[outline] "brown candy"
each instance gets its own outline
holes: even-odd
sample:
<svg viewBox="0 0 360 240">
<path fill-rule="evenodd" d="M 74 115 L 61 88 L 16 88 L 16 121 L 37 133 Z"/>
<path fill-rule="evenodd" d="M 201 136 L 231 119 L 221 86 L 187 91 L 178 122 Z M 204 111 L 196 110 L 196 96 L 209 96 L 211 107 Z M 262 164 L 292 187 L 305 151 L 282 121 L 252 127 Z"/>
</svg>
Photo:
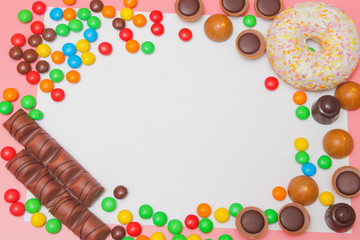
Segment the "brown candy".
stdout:
<svg viewBox="0 0 360 240">
<path fill-rule="evenodd" d="M 122 199 L 126 197 L 128 192 L 127 188 L 121 185 L 119 186 L 118 186 L 115 188 L 113 193 L 115 198 L 118 199 Z"/>
<path fill-rule="evenodd" d="M 23 58 L 26 62 L 31 63 L 35 62 L 37 60 L 38 56 L 37 52 L 33 49 L 28 49 L 23 52 Z"/>
<path fill-rule="evenodd" d="M 293 202 L 298 203 L 305 206 L 305 205 L 309 205 L 316 201 L 319 193 L 319 191 L 317 183 L 311 178 L 307 176 L 301 175 L 300 176 L 294 177 L 289 183 L 287 191 L 290 198 Z"/>
<path fill-rule="evenodd" d="M 21 75 L 26 75 L 27 73 L 31 71 L 31 66 L 28 62 L 24 61 L 22 61 L 17 65 L 17 69 L 18 73 L 23 74 Z"/>
<path fill-rule="evenodd" d="M 264 36 L 258 31 L 253 29 L 249 29 L 244 31 L 239 34 L 236 40 L 236 47 L 239 53 L 243 56 L 247 58 L 256 58 L 263 54 L 266 48 L 266 42 Z"/>
<path fill-rule="evenodd" d="M 94 12 L 101 12 L 104 6 L 103 2 L 100 0 L 92 0 L 90 3 L 90 9 Z"/>
<path fill-rule="evenodd" d="M 352 137 L 347 131 L 339 129 L 333 129 L 335 130 L 331 130 L 324 136 L 323 141 L 323 147 L 326 153 L 330 156 L 334 158 L 339 159 L 346 157 L 350 155 L 353 149 L 354 145 L 353 139 Z"/>
<path fill-rule="evenodd" d="M 31 35 L 28 39 L 28 44 L 33 47 L 36 47 L 41 44 L 43 40 L 41 36 L 37 34 L 35 34 Z"/>
<path fill-rule="evenodd" d="M 186 21 L 194 21 L 201 17 L 202 13 L 203 13 L 204 7 L 202 0 L 176 0 L 175 5 L 175 11 L 180 18 Z"/>
<path fill-rule="evenodd" d="M 360 84 L 359 84 L 355 82 L 349 81 L 342 84 L 337 87 L 335 93 L 335 97 L 339 100 L 341 107 L 349 111 L 353 111 L 359 109 L 360 107 Z"/>
<path fill-rule="evenodd" d="M 55 30 L 51 28 L 47 28 L 43 30 L 42 35 L 43 39 L 48 42 L 53 42 L 56 38 L 57 35 Z"/>
<path fill-rule="evenodd" d="M 237 216 L 235 222 L 237 230 L 242 236 L 248 239 L 257 239 L 262 237 L 266 234 L 268 227 L 268 222 L 267 218 L 265 214 L 261 209 L 254 207 L 247 207 L 243 209 L 242 209 Z"/>
<path fill-rule="evenodd" d="M 17 46 L 10 48 L 9 53 L 10 58 L 15 59 L 13 60 L 18 60 L 22 58 L 23 56 L 23 52 L 21 48 L 19 47 L 15 47 Z"/>
<path fill-rule="evenodd" d="M 226 40 L 229 39 L 232 34 L 233 30 L 233 25 L 229 18 L 226 15 L 222 14 L 216 14 L 211 16 L 205 21 L 204 26 L 204 30 L 207 37 L 211 40 L 217 42 L 221 42 Z"/>
<path fill-rule="evenodd" d="M 338 119 L 340 111 L 340 104 L 338 100 L 334 97 L 330 95 L 324 95 L 319 98 L 312 106 L 311 110 L 312 116 L 313 117 L 315 121 L 321 124 L 330 124 L 334 122 Z"/>
<path fill-rule="evenodd" d="M 47 73 L 49 71 L 50 67 L 49 63 L 48 62 L 44 60 L 41 60 L 37 62 L 35 67 L 38 72 L 41 73 Z"/>
<path fill-rule="evenodd" d="M 125 238 L 126 232 L 125 230 L 124 227 L 120 226 L 115 226 L 111 231 L 111 235 L 114 240 L 121 240 L 124 236 Z"/>
<path fill-rule="evenodd" d="M 345 232 L 352 228 L 353 225 L 356 219 L 356 215 L 354 209 L 349 205 L 345 203 L 337 203 L 339 204 L 334 204 L 329 207 L 325 213 L 325 221 L 329 228 L 336 232 L 340 233 Z"/>
<path fill-rule="evenodd" d="M 308 212 L 302 205 L 295 203 L 291 203 L 282 207 L 279 212 L 279 224 L 283 231 L 289 234 L 294 235 L 298 235 L 304 233 L 308 228 L 310 224 L 310 216 Z"/>
<path fill-rule="evenodd" d="M 271 20 L 273 19 L 282 11 L 283 7 L 283 0 L 255 0 L 254 7 L 256 12 L 260 17 Z"/>
<path fill-rule="evenodd" d="M 126 24 L 124 20 L 121 18 L 114 18 L 112 22 L 112 26 L 116 29 L 119 30 L 123 30 L 121 29 L 125 28 Z"/>
<path fill-rule="evenodd" d="M 352 198 L 360 195 L 360 170 L 354 167 L 350 166 L 345 166 L 336 170 L 333 175 L 332 180 L 332 185 L 334 189 L 340 196 L 348 198 Z"/>
<path fill-rule="evenodd" d="M 249 2 L 249 0 L 220 0 L 220 5 L 223 11 L 228 15 L 236 17 L 240 16 L 244 14 L 248 8 Z"/>
</svg>

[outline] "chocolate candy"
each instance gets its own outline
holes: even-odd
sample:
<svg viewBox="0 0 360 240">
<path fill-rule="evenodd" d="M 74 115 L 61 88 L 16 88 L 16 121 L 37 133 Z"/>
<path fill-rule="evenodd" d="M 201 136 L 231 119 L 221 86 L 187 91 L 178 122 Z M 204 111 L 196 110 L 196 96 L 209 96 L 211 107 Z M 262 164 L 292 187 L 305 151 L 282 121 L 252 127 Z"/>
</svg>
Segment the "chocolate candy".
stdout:
<svg viewBox="0 0 360 240">
<path fill-rule="evenodd" d="M 17 69 L 18 73 L 23 74 L 21 75 L 26 75 L 27 73 L 31 71 L 31 66 L 28 62 L 24 61 L 22 61 L 17 65 Z"/>
<path fill-rule="evenodd" d="M 333 175 L 332 180 L 332 185 L 334 189 L 340 196 L 348 198 L 352 198 L 357 196 L 360 195 L 360 170 L 354 167 L 350 166 L 345 166 L 336 170 Z"/>
<path fill-rule="evenodd" d="M 227 14 L 235 17 L 240 16 L 245 13 L 248 8 L 249 0 L 220 0 L 220 5 L 223 11 Z"/>
<path fill-rule="evenodd" d="M 202 15 L 204 8 L 202 0 L 176 0 L 175 5 L 175 11 L 180 18 L 186 21 L 194 21 L 198 19 Z"/>
<path fill-rule="evenodd" d="M 55 30 L 51 28 L 47 28 L 43 30 L 42 35 L 43 39 L 48 42 L 53 42 L 56 38 L 57 35 Z"/>
<path fill-rule="evenodd" d="M 330 206 L 327 210 L 325 214 L 325 221 L 329 228 L 336 232 L 342 233 L 348 231 L 352 226 L 356 219 L 356 215 L 354 209 L 349 205 L 345 203 L 337 203 L 339 204 L 334 204 Z"/>
<path fill-rule="evenodd" d="M 273 19 L 282 11 L 283 7 L 283 0 L 255 0 L 254 6 L 255 8 L 256 13 L 261 17 L 267 19 Z"/>
<path fill-rule="evenodd" d="M 104 6 L 103 2 L 100 0 L 92 0 L 90 3 L 90 9 L 94 12 L 101 12 Z"/>
<path fill-rule="evenodd" d="M 316 122 L 327 125 L 332 123 L 336 121 L 338 118 L 340 111 L 340 102 L 334 97 L 330 95 L 325 95 L 321 97 L 312 105 L 311 112 L 312 112 L 312 116 Z"/>
<path fill-rule="evenodd" d="M 111 231 L 111 235 L 114 240 L 120 240 L 126 235 L 126 231 L 125 231 L 124 227 L 120 226 L 115 226 Z"/>
<path fill-rule="evenodd" d="M 360 108 L 360 84 L 350 81 L 348 81 L 336 87 L 335 96 L 339 101 L 341 105 L 341 107 L 349 111 L 351 111 L 356 110 Z"/>
<path fill-rule="evenodd" d="M 353 139 L 351 135 L 347 132 L 345 130 L 337 129 L 333 129 L 335 130 L 331 130 L 324 136 L 323 141 L 323 147 L 326 153 L 330 156 L 337 159 L 340 159 L 350 155 L 353 149 L 354 145 Z"/>
<path fill-rule="evenodd" d="M 308 212 L 302 205 L 295 203 L 291 203 L 282 207 L 279 212 L 279 224 L 283 231 L 289 234 L 294 235 L 298 235 L 304 233 L 308 228 L 310 224 L 310 216 Z"/>
<path fill-rule="evenodd" d="M 120 199 L 122 199 L 126 197 L 128 192 L 126 187 L 125 187 L 121 185 L 119 186 L 118 186 L 115 188 L 113 193 L 115 198 Z"/>
<path fill-rule="evenodd" d="M 37 62 L 35 67 L 38 72 L 41 73 L 47 73 L 49 71 L 50 67 L 49 63 L 48 62 L 44 60 L 41 60 Z"/>
<path fill-rule="evenodd" d="M 125 28 L 126 24 L 124 20 L 121 18 L 114 18 L 112 22 L 112 26 L 116 29 L 119 30 L 123 30 L 121 29 Z"/>
<path fill-rule="evenodd" d="M 244 31 L 239 34 L 236 40 L 236 47 L 239 53 L 243 56 L 247 58 L 255 58 L 259 57 L 262 53 L 264 53 L 266 46 L 265 38 L 264 37 L 261 33 L 256 30 L 252 29 L 249 29 Z"/>
<path fill-rule="evenodd" d="M 43 164 L 47 170 L 53 174 L 59 182 L 63 184 L 78 200 L 86 206 L 90 206 L 95 199 L 102 193 L 104 189 L 90 174 L 43 129 L 21 109 L 20 109 L 9 118 L 3 125 L 14 138 L 25 147 L 25 149 L 29 152 Z"/>
<path fill-rule="evenodd" d="M 31 63 L 35 62 L 37 60 L 38 56 L 37 52 L 33 49 L 28 49 L 23 52 L 23 58 L 26 62 Z"/>
<path fill-rule="evenodd" d="M 235 222 L 237 230 L 242 236 L 248 239 L 257 239 L 262 237 L 266 234 L 268 227 L 268 223 L 267 218 L 264 212 L 258 208 L 254 207 L 249 207 L 242 209 L 239 213 L 236 218 L 236 222 Z"/>
<path fill-rule="evenodd" d="M 42 41 L 43 41 L 41 36 L 37 34 L 35 34 L 31 35 L 28 39 L 28 44 L 33 47 L 36 47 L 42 43 Z"/>
<path fill-rule="evenodd" d="M 227 40 L 231 36 L 233 31 L 233 27 L 232 23 L 228 17 L 226 15 L 222 14 L 216 14 L 211 16 L 205 21 L 204 26 L 204 31 L 206 35 L 209 39 L 213 41 L 220 42 Z"/>
<path fill-rule="evenodd" d="M 23 56 L 23 52 L 21 48 L 19 47 L 15 47 L 17 46 L 10 48 L 9 53 L 10 58 L 15 59 L 13 60 L 18 60 L 22 58 Z"/>
<path fill-rule="evenodd" d="M 294 177 L 290 182 L 287 189 L 289 197 L 293 202 L 298 203 L 302 205 L 309 205 L 316 201 L 319 193 L 318 184 L 311 178 L 307 176 L 301 175 L 300 176 Z"/>
</svg>

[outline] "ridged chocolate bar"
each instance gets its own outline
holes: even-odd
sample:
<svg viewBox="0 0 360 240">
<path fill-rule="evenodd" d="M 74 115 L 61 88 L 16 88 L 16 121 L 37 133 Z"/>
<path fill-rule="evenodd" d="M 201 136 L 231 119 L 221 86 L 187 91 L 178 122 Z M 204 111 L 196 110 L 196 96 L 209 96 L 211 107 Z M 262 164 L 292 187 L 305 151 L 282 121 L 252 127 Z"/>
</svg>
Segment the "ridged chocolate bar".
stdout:
<svg viewBox="0 0 360 240">
<path fill-rule="evenodd" d="M 87 207 L 91 205 L 96 198 L 100 196 L 104 189 L 85 169 L 44 130 L 32 119 L 28 115 L 27 113 L 20 109 L 11 116 L 3 125 L 14 138 L 25 147 L 25 149 L 41 162 L 46 169 L 55 176 L 59 182 L 65 186 L 79 201 Z"/>
</svg>

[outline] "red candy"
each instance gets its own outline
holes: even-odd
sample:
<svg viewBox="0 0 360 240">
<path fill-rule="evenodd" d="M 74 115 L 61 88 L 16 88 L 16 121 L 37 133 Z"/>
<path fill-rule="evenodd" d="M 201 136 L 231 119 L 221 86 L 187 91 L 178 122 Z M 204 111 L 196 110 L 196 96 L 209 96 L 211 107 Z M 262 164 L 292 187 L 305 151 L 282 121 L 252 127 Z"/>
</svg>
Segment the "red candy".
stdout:
<svg viewBox="0 0 360 240">
<path fill-rule="evenodd" d="M 7 161 L 11 160 L 16 154 L 15 150 L 13 150 L 15 149 L 9 146 L 4 147 L 1 151 L 1 158 Z"/>
<path fill-rule="evenodd" d="M 197 216 L 192 214 L 188 215 L 185 219 L 185 224 L 187 228 L 191 229 L 195 229 L 197 228 L 199 224 L 199 220 Z"/>
<path fill-rule="evenodd" d="M 26 39 L 24 35 L 19 33 L 15 34 L 11 37 L 11 42 L 13 46 L 21 47 L 21 46 L 25 45 L 26 41 Z"/>
<path fill-rule="evenodd" d="M 155 10 L 151 12 L 149 17 L 150 17 L 151 20 L 156 23 L 162 21 L 163 17 L 163 16 L 162 12 L 158 11 L 159 10 Z"/>
<path fill-rule="evenodd" d="M 99 52 L 103 55 L 110 55 L 112 52 L 112 46 L 111 44 L 107 42 L 102 42 L 104 43 L 99 44 L 98 48 Z"/>
<path fill-rule="evenodd" d="M 45 13 L 46 9 L 46 4 L 40 1 L 37 1 L 33 3 L 32 7 L 32 11 L 36 14 L 41 15 Z"/>
<path fill-rule="evenodd" d="M 31 26 L 31 31 L 35 34 L 41 34 L 43 32 L 44 28 L 45 28 L 43 23 L 40 21 L 36 21 L 32 23 Z"/>
<path fill-rule="evenodd" d="M 5 192 L 4 196 L 4 200 L 9 203 L 13 203 L 18 201 L 20 198 L 20 193 L 15 189 L 9 189 Z"/>
<path fill-rule="evenodd" d="M 11 204 L 10 209 L 9 209 L 11 214 L 14 216 L 20 216 L 24 215 L 25 212 L 25 208 L 23 203 L 17 202 L 15 202 Z"/>
<path fill-rule="evenodd" d="M 29 71 L 31 72 L 27 73 L 26 78 L 27 82 L 29 82 L 29 83 L 34 85 L 39 83 L 40 79 L 40 74 L 36 71 Z"/>
<path fill-rule="evenodd" d="M 188 41 L 191 40 L 192 36 L 192 34 L 191 30 L 188 29 L 188 28 L 184 28 L 180 30 L 179 33 L 179 38 L 184 41 Z"/>
<path fill-rule="evenodd" d="M 59 102 L 63 100 L 65 96 L 65 94 L 63 90 L 59 88 L 55 88 L 57 89 L 53 89 L 51 92 L 51 97 L 55 102 Z"/>
<path fill-rule="evenodd" d="M 279 83 L 279 81 L 274 77 L 268 77 L 267 79 L 266 77 L 265 83 L 265 87 L 269 90 L 274 90 L 278 87 Z"/>
<path fill-rule="evenodd" d="M 141 225 L 137 222 L 131 222 L 127 225 L 126 230 L 127 232 L 130 236 L 135 237 L 140 235 L 142 231 L 142 229 Z"/>
<path fill-rule="evenodd" d="M 158 22 L 154 23 L 151 27 L 151 31 L 154 35 L 159 36 L 163 34 L 164 32 L 164 28 L 162 24 Z"/>
<path fill-rule="evenodd" d="M 120 32 L 119 34 L 120 38 L 121 39 L 126 42 L 132 39 L 133 35 L 133 33 L 131 29 L 127 28 L 123 28 Z"/>
</svg>

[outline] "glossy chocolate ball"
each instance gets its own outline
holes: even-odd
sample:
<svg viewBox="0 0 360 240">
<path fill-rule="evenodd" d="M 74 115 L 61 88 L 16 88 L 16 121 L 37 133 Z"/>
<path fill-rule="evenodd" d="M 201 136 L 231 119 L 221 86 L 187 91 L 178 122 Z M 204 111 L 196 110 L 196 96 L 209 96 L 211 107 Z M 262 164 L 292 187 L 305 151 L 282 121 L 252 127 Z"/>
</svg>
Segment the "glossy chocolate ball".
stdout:
<svg viewBox="0 0 360 240">
<path fill-rule="evenodd" d="M 338 86 L 335 92 L 335 96 L 339 101 L 341 105 L 342 108 L 352 111 L 360 108 L 360 84 L 353 82 L 349 81 L 342 84 Z"/>
<path fill-rule="evenodd" d="M 50 66 L 48 62 L 44 60 L 41 60 L 36 63 L 36 67 L 35 67 L 38 72 L 41 73 L 47 73 L 49 71 L 50 67 Z"/>
<path fill-rule="evenodd" d="M 22 58 L 23 56 L 23 52 L 21 48 L 16 46 L 14 47 L 13 47 L 9 50 L 9 54 L 10 58 L 15 59 L 13 60 L 18 60 Z"/>
<path fill-rule="evenodd" d="M 330 131 L 324 136 L 323 141 L 323 147 L 326 153 L 330 156 L 334 158 L 339 159 L 346 157 L 350 155 L 353 149 L 354 145 L 353 139 L 352 137 L 347 131 L 339 129 L 335 129 Z"/>
<path fill-rule="evenodd" d="M 18 73 L 23 74 L 21 75 L 26 75 L 27 73 L 31 71 L 31 66 L 28 62 L 24 61 L 22 61 L 17 65 L 17 69 Z"/>
<path fill-rule="evenodd" d="M 43 40 L 41 36 L 37 34 L 35 34 L 31 35 L 28 39 L 28 44 L 33 47 L 37 47 L 38 45 L 42 43 Z"/>
<path fill-rule="evenodd" d="M 37 52 L 33 49 L 28 49 L 23 52 L 23 58 L 26 62 L 31 63 L 35 62 L 37 60 L 38 56 Z"/>
<path fill-rule="evenodd" d="M 94 12 L 101 12 L 104 6 L 103 2 L 100 0 L 92 0 L 90 3 L 90 9 Z"/>
<path fill-rule="evenodd" d="M 233 27 L 232 23 L 228 17 L 222 14 L 216 14 L 211 16 L 205 21 L 204 28 L 205 33 L 210 40 L 218 42 L 221 42 L 226 40 L 229 39 L 232 34 L 233 31 Z"/>
<path fill-rule="evenodd" d="M 319 190 L 317 184 L 312 178 L 302 175 L 296 177 L 291 180 L 288 186 L 288 194 L 290 198 L 293 202 L 298 203 L 305 206 L 305 205 L 309 205 L 313 203 L 317 198 L 319 194 Z"/>
<path fill-rule="evenodd" d="M 125 187 L 121 185 L 120 185 L 115 188 L 113 193 L 115 198 L 118 199 L 122 199 L 126 197 L 128 192 L 126 187 Z"/>
</svg>

